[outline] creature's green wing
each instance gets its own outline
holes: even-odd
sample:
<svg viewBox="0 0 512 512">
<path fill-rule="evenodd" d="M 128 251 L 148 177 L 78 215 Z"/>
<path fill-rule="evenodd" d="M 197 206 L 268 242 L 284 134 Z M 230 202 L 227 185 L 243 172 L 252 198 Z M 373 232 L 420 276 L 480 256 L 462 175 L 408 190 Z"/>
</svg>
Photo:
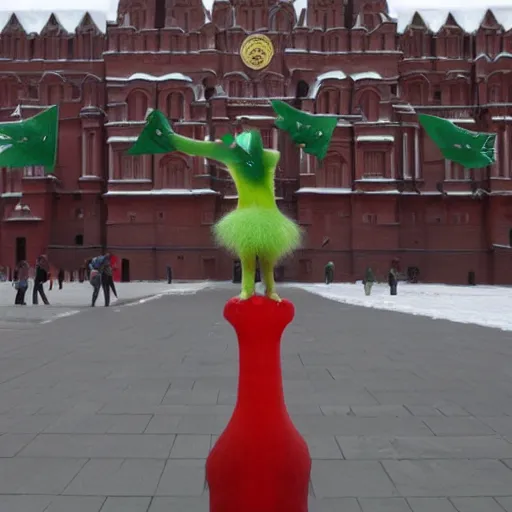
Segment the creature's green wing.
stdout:
<svg viewBox="0 0 512 512">
<path fill-rule="evenodd" d="M 0 123 L 0 167 L 44 166 L 47 172 L 53 172 L 56 164 L 58 133 L 58 106 L 53 106 L 37 115 L 24 121 Z"/>
<path fill-rule="evenodd" d="M 168 120 L 162 112 L 158 110 L 152 110 L 146 118 L 146 125 L 133 146 L 128 150 L 128 154 L 135 156 L 147 154 L 161 154 L 176 151 L 176 148 L 173 142 L 173 131 Z"/>
<path fill-rule="evenodd" d="M 487 133 L 473 132 L 456 126 L 453 122 L 433 116 L 419 114 L 418 117 L 420 123 L 433 141 L 439 148 L 445 158 L 460 164 L 465 167 L 474 169 L 488 166 L 495 162 L 495 151 L 496 133 Z"/>
<path fill-rule="evenodd" d="M 145 127 L 132 147 L 128 150 L 128 154 L 132 155 L 157 154 L 167 153 L 175 151 L 179 151 L 191 156 L 198 156 L 218 161 L 226 165 L 230 165 L 234 163 L 236 159 L 232 149 L 226 144 L 207 141 L 199 141 L 191 138 L 185 137 L 175 133 L 165 115 L 160 110 L 152 110 L 147 117 Z"/>
<path fill-rule="evenodd" d="M 309 114 L 294 108 L 278 99 L 271 102 L 274 110 L 279 117 L 275 121 L 276 126 L 289 134 L 295 144 L 304 146 L 304 151 L 315 156 L 320 160 L 324 158 L 327 152 L 335 128 L 337 124 L 337 117 L 333 116 L 317 115 Z"/>
</svg>

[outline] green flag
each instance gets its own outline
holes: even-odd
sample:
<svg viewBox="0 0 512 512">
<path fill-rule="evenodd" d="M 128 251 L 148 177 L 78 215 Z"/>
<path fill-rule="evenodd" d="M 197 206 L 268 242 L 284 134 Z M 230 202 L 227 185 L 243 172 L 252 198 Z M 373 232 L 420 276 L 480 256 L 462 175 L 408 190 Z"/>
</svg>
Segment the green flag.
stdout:
<svg viewBox="0 0 512 512">
<path fill-rule="evenodd" d="M 12 167 L 16 168 L 30 166 L 44 166 L 47 173 L 53 172 L 56 164 L 58 133 L 58 106 L 53 106 L 28 120 L 0 123 L 0 167 Z"/>
<path fill-rule="evenodd" d="M 318 115 L 310 114 L 294 108 L 280 100 L 273 100 L 271 103 L 274 110 L 279 117 L 275 121 L 276 126 L 289 134 L 294 144 L 301 146 L 306 153 L 316 156 L 319 160 L 323 160 L 328 150 L 332 136 L 337 124 L 337 116 Z"/>
<path fill-rule="evenodd" d="M 483 133 L 470 131 L 456 126 L 453 122 L 437 117 L 423 114 L 419 114 L 418 117 L 420 123 L 432 140 L 438 147 L 445 158 L 460 164 L 464 167 L 475 169 L 489 166 L 495 162 L 495 151 L 496 133 Z"/>
</svg>

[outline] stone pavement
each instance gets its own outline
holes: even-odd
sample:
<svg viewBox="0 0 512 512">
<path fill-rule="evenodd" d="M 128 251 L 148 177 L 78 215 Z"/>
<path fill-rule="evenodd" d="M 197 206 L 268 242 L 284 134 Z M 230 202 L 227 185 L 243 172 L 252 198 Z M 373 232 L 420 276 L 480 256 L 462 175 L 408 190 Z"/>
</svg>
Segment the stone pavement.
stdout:
<svg viewBox="0 0 512 512">
<path fill-rule="evenodd" d="M 134 307 L 88 309 L 79 315 L 29 329 L 0 331 L 0 512 L 208 512 L 204 465 L 210 447 L 229 419 L 235 399 L 237 371 L 237 349 L 234 334 L 221 315 L 224 301 L 234 293 L 234 289 L 205 290 L 195 295 L 169 296 Z M 287 288 L 286 293 L 297 305 L 297 317 L 283 339 L 283 369 L 287 402 L 295 423 L 308 440 L 313 460 L 310 512 L 512 512 L 512 336 L 500 331 L 345 305 Z"/>
<path fill-rule="evenodd" d="M 32 300 L 33 281 L 30 280 L 26 298 L 27 306 L 22 307 L 13 305 L 16 292 L 11 282 L 0 282 L 0 331 L 7 329 L 23 329 L 32 328 L 42 323 L 49 323 L 57 319 L 78 314 L 89 309 L 92 293 L 92 288 L 89 282 L 79 283 L 80 282 L 65 283 L 62 290 L 58 290 L 58 284 L 54 283 L 53 289 L 49 291 L 49 283 L 44 285 L 45 292 L 50 302 L 50 306 L 45 306 L 39 297 L 39 305 L 33 307 Z M 208 286 L 209 282 L 175 282 L 171 284 L 161 281 L 157 282 L 142 282 L 116 283 L 119 301 L 111 293 L 111 306 L 125 305 L 145 298 L 163 294 L 177 294 L 194 293 Z M 97 306 L 104 306 L 103 295 L 101 292 L 97 302 Z"/>
</svg>

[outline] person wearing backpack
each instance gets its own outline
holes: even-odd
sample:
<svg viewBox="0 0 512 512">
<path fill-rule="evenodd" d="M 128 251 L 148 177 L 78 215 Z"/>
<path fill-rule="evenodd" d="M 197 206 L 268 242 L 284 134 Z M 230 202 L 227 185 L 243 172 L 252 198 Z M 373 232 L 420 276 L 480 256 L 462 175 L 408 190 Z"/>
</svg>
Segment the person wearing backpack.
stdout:
<svg viewBox="0 0 512 512">
<path fill-rule="evenodd" d="M 103 261 L 101 256 L 98 256 L 89 261 L 89 281 L 93 289 L 92 301 L 91 306 L 94 308 L 102 285 L 102 277 L 100 271 L 101 266 Z"/>
</svg>

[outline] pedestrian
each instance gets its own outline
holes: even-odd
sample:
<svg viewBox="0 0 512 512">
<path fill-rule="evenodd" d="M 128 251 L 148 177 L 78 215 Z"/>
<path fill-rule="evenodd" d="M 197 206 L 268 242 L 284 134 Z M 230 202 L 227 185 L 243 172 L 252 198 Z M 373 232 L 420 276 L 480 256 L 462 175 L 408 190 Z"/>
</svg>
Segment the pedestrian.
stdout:
<svg viewBox="0 0 512 512">
<path fill-rule="evenodd" d="M 91 268 L 90 271 L 89 275 L 90 277 L 89 281 L 93 288 L 92 302 L 90 306 L 95 307 L 96 301 L 98 297 L 101 286 L 101 277 L 100 273 L 97 269 Z"/>
<path fill-rule="evenodd" d="M 390 295 L 397 295 L 397 288 L 399 275 L 398 270 L 398 260 L 394 259 L 392 262 L 391 267 L 388 274 L 388 282 L 390 289 Z"/>
<path fill-rule="evenodd" d="M 47 298 L 43 287 L 44 283 L 48 280 L 49 266 L 48 261 L 45 255 L 40 255 L 36 261 L 34 284 L 32 298 L 33 305 L 38 305 L 38 293 L 46 306 L 50 304 Z"/>
<path fill-rule="evenodd" d="M 65 275 L 64 270 L 61 268 L 58 273 L 58 278 L 59 290 L 62 290 L 63 286 L 63 283 Z"/>
<path fill-rule="evenodd" d="M 16 290 L 15 305 L 26 305 L 25 299 L 25 295 L 28 288 L 29 266 L 28 262 L 25 260 L 21 260 L 17 265 L 16 269 L 17 271 L 17 281 L 15 281 L 14 286 Z"/>
<path fill-rule="evenodd" d="M 105 307 L 110 306 L 110 288 L 105 275 L 105 269 L 108 264 L 108 260 L 107 256 L 98 256 L 93 258 L 89 266 L 90 270 L 90 282 L 94 289 L 93 291 L 92 306 L 94 308 L 99 292 L 100 288 L 103 288 Z"/>
<path fill-rule="evenodd" d="M 333 281 L 334 277 L 334 271 L 335 267 L 333 262 L 329 261 L 325 266 L 324 271 L 324 275 L 325 283 L 330 285 Z"/>
<path fill-rule="evenodd" d="M 375 276 L 371 267 L 367 267 L 365 274 L 364 281 L 363 279 L 364 291 L 366 296 L 370 296 L 371 295 L 371 291 L 375 282 Z"/>
<path fill-rule="evenodd" d="M 108 288 L 109 295 L 111 289 L 117 300 L 118 296 L 113 278 L 113 269 L 110 252 L 105 255 L 105 259 L 103 269 L 103 275 L 105 279 L 105 283 Z"/>
</svg>

